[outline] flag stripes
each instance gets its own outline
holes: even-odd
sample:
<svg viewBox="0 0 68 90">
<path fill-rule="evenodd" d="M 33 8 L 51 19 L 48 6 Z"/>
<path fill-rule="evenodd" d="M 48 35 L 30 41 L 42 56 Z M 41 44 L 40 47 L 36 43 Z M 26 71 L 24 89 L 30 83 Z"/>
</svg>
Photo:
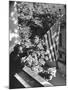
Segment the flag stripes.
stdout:
<svg viewBox="0 0 68 90">
<path fill-rule="evenodd" d="M 45 41 L 47 48 L 47 52 L 49 60 L 49 61 L 53 61 L 52 60 L 50 52 L 48 43 L 47 34 L 45 34 L 44 37 L 45 37 Z"/>
<path fill-rule="evenodd" d="M 52 49 L 53 47 L 51 45 L 50 33 L 50 31 L 48 31 L 47 34 L 48 43 L 51 56 L 51 57 L 53 61 L 52 53 Z"/>
<path fill-rule="evenodd" d="M 50 34 L 51 44 L 52 50 L 51 48 L 53 60 L 54 62 L 56 58 L 55 51 L 55 50 L 53 46 L 54 43 L 52 37 L 52 32 L 50 28 Z"/>
<path fill-rule="evenodd" d="M 55 47 L 56 43 L 54 42 L 54 38 L 50 38 L 52 39 L 53 45 L 52 43 L 53 48 L 54 58 L 54 62 L 56 59 L 56 48 Z M 53 36 L 52 33 L 52 28 L 50 29 L 51 33 L 51 37 Z"/>
<path fill-rule="evenodd" d="M 60 28 L 60 24 L 61 23 L 57 22 L 52 26 L 54 27 L 51 27 L 49 31 L 46 31 L 48 32 L 44 35 L 47 48 L 48 57 L 50 61 L 56 61 L 58 57 L 58 52 L 59 38 Z"/>
</svg>

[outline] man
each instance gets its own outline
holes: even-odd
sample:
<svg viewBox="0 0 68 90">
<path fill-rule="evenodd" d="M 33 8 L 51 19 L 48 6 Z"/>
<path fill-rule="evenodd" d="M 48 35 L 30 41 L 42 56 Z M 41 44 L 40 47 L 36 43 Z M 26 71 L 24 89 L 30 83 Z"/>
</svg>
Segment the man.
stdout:
<svg viewBox="0 0 68 90">
<path fill-rule="evenodd" d="M 9 69 L 9 88 L 12 88 L 10 89 L 15 88 L 17 88 L 20 87 L 18 88 L 22 87 L 23 89 L 23 86 L 15 79 L 14 74 L 20 72 L 24 66 L 24 63 L 21 64 L 21 56 L 19 54 L 19 49 L 20 45 L 17 44 L 14 48 L 14 51 L 11 52 L 9 56 L 9 61 L 10 59 L 9 66 L 10 64 Z"/>
</svg>

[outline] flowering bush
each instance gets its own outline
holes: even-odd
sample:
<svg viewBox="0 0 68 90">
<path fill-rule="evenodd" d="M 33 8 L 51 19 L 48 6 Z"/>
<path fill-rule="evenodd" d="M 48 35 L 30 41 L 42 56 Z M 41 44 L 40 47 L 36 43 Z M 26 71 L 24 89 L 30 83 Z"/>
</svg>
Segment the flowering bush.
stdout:
<svg viewBox="0 0 68 90">
<path fill-rule="evenodd" d="M 46 61 L 49 60 L 48 55 L 48 53 L 45 38 L 44 40 L 44 35 L 56 21 L 59 17 L 61 13 L 60 12 L 58 7 L 58 11 L 56 8 L 55 10 L 55 6 L 57 9 L 57 5 L 51 5 L 50 7 L 50 4 L 34 3 L 20 2 L 16 2 L 16 7 L 15 7 L 17 11 L 18 28 L 18 32 L 20 37 L 20 42 L 19 55 L 21 55 L 21 63 L 23 63 L 29 67 L 31 68 L 31 70 L 35 71 L 37 73 L 46 73 L 50 75 L 51 76 L 50 79 L 54 76 L 55 76 L 56 70 L 56 68 L 51 68 L 47 67 L 46 71 L 43 67 L 45 66 L 46 68 Z"/>
</svg>

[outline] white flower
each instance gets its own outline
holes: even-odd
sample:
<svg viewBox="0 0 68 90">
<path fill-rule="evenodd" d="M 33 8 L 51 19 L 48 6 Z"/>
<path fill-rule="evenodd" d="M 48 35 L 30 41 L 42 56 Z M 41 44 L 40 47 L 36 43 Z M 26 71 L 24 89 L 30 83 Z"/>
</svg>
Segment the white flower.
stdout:
<svg viewBox="0 0 68 90">
<path fill-rule="evenodd" d="M 35 38 L 34 42 L 37 44 L 38 44 L 40 39 L 39 40 L 39 36 L 35 36 Z"/>
<path fill-rule="evenodd" d="M 49 59 L 48 56 L 45 56 L 45 59 L 48 60 Z"/>
<path fill-rule="evenodd" d="M 40 43 L 36 46 L 40 49 L 43 49 L 44 50 L 43 46 L 41 42 L 38 42 Z"/>
<path fill-rule="evenodd" d="M 52 76 L 56 77 L 56 67 L 51 67 L 53 68 L 49 68 L 48 71 Z"/>
<path fill-rule="evenodd" d="M 39 59 L 39 63 L 42 65 L 46 64 L 44 63 L 46 62 L 42 59 Z"/>
<path fill-rule="evenodd" d="M 22 57 L 21 59 L 21 63 L 26 61 L 26 57 Z"/>
</svg>

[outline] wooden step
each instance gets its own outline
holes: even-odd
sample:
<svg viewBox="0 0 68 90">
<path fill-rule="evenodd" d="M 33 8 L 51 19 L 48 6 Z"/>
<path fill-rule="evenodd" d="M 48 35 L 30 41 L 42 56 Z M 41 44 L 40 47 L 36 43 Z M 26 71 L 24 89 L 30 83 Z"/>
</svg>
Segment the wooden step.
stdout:
<svg viewBox="0 0 68 90">
<path fill-rule="evenodd" d="M 38 82 L 45 87 L 49 87 L 54 86 L 52 84 L 47 81 L 39 75 L 30 69 L 29 67 L 25 66 L 23 69 L 26 73 L 36 80 Z"/>
<path fill-rule="evenodd" d="M 23 70 L 20 72 L 15 74 L 14 76 L 23 86 L 27 88 L 32 87 L 42 87 L 44 86 L 39 83 L 29 75 L 25 72 Z"/>
<path fill-rule="evenodd" d="M 14 76 L 23 86 L 27 88 L 31 87 L 20 75 L 16 73 Z"/>
</svg>

